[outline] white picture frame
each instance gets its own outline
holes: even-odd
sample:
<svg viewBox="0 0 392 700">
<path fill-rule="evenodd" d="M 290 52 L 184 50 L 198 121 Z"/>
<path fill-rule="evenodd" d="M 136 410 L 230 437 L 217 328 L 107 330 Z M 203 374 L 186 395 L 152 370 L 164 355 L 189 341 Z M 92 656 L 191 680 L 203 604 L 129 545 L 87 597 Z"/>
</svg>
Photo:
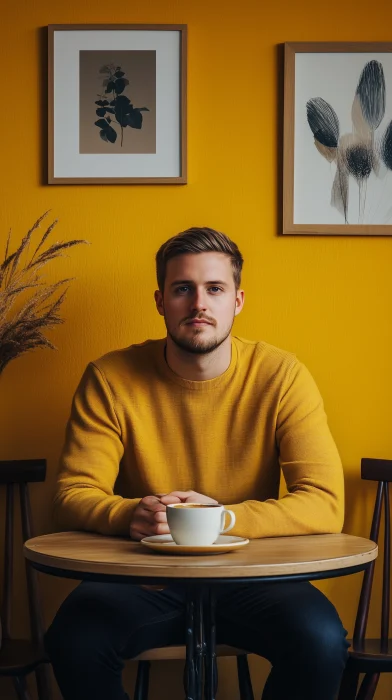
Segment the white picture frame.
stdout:
<svg viewBox="0 0 392 700">
<path fill-rule="evenodd" d="M 186 130 L 187 48 L 187 25 L 48 25 L 48 64 L 49 68 L 48 91 L 48 184 L 185 184 L 187 180 Z"/>
</svg>

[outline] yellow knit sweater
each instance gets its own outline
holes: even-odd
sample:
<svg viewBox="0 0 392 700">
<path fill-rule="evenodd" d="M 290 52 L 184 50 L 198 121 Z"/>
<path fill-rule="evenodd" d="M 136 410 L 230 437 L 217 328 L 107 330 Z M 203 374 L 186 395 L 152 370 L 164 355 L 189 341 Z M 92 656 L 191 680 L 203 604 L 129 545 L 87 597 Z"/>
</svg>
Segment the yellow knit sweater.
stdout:
<svg viewBox="0 0 392 700">
<path fill-rule="evenodd" d="M 170 370 L 164 359 L 165 340 L 153 340 L 108 354 L 87 367 L 74 398 L 62 456 L 55 502 L 55 518 L 63 529 L 80 529 L 115 535 L 128 535 L 132 511 L 143 496 L 175 490 L 195 490 L 228 505 L 236 513 L 236 524 L 231 534 L 249 537 L 261 537 L 340 532 L 343 522 L 343 477 L 340 459 L 328 426 L 319 392 L 307 369 L 292 355 L 263 342 L 252 342 L 233 337 L 231 364 L 222 375 L 207 381 L 192 381 L 183 379 Z M 289 493 L 278 500 L 280 467 Z"/>
</svg>

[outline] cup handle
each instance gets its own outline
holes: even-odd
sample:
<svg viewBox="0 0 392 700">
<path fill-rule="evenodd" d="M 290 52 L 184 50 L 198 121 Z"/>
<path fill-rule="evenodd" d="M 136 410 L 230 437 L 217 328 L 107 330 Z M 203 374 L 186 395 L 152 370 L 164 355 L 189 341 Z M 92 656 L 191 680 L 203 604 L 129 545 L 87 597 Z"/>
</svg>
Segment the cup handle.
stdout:
<svg viewBox="0 0 392 700">
<path fill-rule="evenodd" d="M 222 534 L 229 531 L 230 530 L 234 527 L 236 520 L 236 519 L 235 515 L 233 511 L 224 509 L 222 512 L 221 528 L 220 533 Z M 224 526 L 225 522 L 225 516 L 227 513 L 230 517 L 230 521 L 229 525 L 225 528 Z"/>
</svg>

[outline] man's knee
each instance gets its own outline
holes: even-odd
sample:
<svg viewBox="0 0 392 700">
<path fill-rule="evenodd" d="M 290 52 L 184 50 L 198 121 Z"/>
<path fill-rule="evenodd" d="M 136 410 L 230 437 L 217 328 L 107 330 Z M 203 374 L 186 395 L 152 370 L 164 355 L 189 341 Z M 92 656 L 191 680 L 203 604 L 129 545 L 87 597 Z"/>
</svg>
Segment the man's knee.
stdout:
<svg viewBox="0 0 392 700">
<path fill-rule="evenodd" d="M 296 616 L 296 627 L 298 631 L 296 637 L 296 644 L 293 639 L 297 657 L 303 658 L 309 663 L 322 667 L 326 670 L 339 669 L 343 670 L 347 657 L 348 644 L 346 640 L 347 634 L 333 605 L 325 599 L 319 601 L 319 604 L 310 609 L 302 611 L 298 610 Z"/>
<path fill-rule="evenodd" d="M 346 640 L 347 632 L 343 627 L 337 615 L 324 621 L 322 626 L 314 625 L 311 631 L 308 635 L 308 641 L 312 656 L 321 659 L 323 663 L 339 661 L 344 665 L 347 659 L 347 650 L 349 645 Z"/>
<path fill-rule="evenodd" d="M 78 668 L 83 670 L 101 662 L 103 658 L 110 659 L 111 663 L 121 664 L 121 660 L 117 658 L 116 650 L 110 641 L 110 635 L 105 613 L 94 606 L 89 606 L 88 601 L 83 605 L 79 605 L 79 601 L 69 598 L 60 608 L 46 634 L 44 641 L 47 653 L 55 669 L 61 667 L 71 667 L 76 672 Z"/>
<path fill-rule="evenodd" d="M 90 625 L 86 625 L 80 624 L 80 621 L 68 620 L 64 620 L 62 616 L 58 614 L 47 631 L 44 640 L 45 648 L 50 659 L 55 669 L 62 666 L 74 669 L 80 667 L 86 669 L 99 657 L 100 649 L 102 643 L 99 635 L 93 634 Z"/>
</svg>

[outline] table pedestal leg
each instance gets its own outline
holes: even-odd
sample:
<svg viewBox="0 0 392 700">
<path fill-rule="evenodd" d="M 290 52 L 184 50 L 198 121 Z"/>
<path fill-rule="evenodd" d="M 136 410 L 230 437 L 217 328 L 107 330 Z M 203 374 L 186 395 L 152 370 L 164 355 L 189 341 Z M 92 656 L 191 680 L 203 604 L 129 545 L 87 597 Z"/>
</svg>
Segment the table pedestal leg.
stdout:
<svg viewBox="0 0 392 700">
<path fill-rule="evenodd" d="M 206 633 L 205 668 L 205 700 L 215 700 L 218 682 L 216 651 L 216 630 L 215 607 L 215 597 L 213 589 L 209 589 L 205 607 L 206 627 L 205 625 Z"/>
<path fill-rule="evenodd" d="M 203 694 L 203 680 L 204 682 L 205 700 L 215 700 L 217 685 L 216 640 L 215 603 L 213 591 L 209 590 L 205 597 L 203 589 L 194 587 L 189 592 L 187 604 L 186 653 L 186 662 L 184 672 L 184 683 L 186 700 L 202 700 Z"/>
<path fill-rule="evenodd" d="M 204 659 L 206 645 L 205 640 L 204 609 L 203 611 L 203 592 L 201 590 L 196 593 L 194 602 L 195 610 L 195 645 L 194 649 L 195 653 L 195 674 L 196 678 L 195 697 L 196 700 L 202 700 L 203 677 L 204 673 L 203 663 Z"/>
</svg>

